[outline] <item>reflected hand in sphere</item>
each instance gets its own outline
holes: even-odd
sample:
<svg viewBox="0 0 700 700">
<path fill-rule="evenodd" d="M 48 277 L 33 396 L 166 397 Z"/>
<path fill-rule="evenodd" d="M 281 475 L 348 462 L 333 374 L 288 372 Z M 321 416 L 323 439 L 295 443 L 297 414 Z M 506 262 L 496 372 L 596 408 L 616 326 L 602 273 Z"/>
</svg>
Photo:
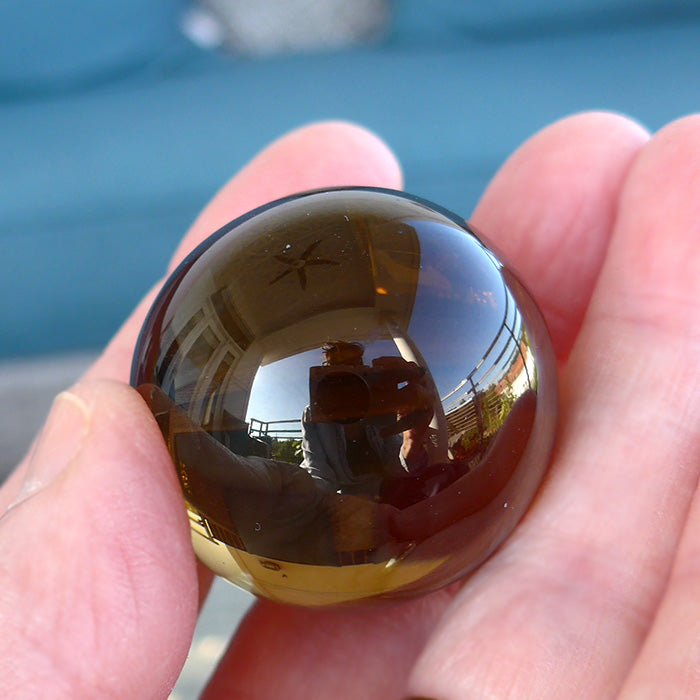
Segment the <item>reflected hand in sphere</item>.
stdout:
<svg viewBox="0 0 700 700">
<path fill-rule="evenodd" d="M 170 277 L 148 316 L 135 352 L 131 380 L 146 400 L 168 444 L 187 503 L 196 553 L 214 572 L 258 594 L 289 603 L 318 606 L 370 599 L 411 597 L 439 588 L 475 568 L 504 540 L 527 509 L 547 467 L 556 421 L 556 367 L 546 328 L 535 305 L 516 277 L 462 220 L 439 207 L 393 190 L 346 188 L 305 193 L 269 204 L 230 223 L 199 246 Z"/>
</svg>

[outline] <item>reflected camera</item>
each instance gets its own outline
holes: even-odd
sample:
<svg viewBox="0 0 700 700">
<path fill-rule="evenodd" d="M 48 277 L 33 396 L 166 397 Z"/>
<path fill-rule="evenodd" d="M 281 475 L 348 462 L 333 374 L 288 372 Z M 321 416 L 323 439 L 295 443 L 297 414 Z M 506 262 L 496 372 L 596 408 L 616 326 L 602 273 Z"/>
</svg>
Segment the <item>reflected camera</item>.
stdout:
<svg viewBox="0 0 700 700">
<path fill-rule="evenodd" d="M 367 417 L 394 414 L 402 407 L 405 400 L 400 392 L 400 384 L 420 378 L 426 373 L 424 369 L 412 363 L 406 363 L 406 367 L 388 369 L 378 365 L 374 360 L 372 366 L 358 365 L 311 366 L 309 371 L 310 414 L 312 422 L 350 423 Z"/>
</svg>

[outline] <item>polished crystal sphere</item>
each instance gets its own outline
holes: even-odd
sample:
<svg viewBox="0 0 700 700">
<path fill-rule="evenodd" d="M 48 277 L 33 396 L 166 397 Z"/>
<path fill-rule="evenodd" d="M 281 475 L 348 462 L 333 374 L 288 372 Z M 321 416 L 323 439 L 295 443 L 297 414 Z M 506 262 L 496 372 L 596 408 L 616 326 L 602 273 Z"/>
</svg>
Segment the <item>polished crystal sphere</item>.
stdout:
<svg viewBox="0 0 700 700">
<path fill-rule="evenodd" d="M 149 313 L 135 351 L 131 380 L 151 409 L 167 443 L 185 497 L 196 555 L 214 572 L 259 595 L 291 604 L 322 606 L 423 595 L 462 577 L 484 561 L 507 537 L 527 509 L 545 472 L 553 443 L 557 408 L 556 365 L 546 327 L 533 301 L 513 272 L 462 219 L 439 207 L 399 192 L 370 188 L 343 188 L 300 194 L 266 205 L 228 224 L 199 246 L 170 277 Z"/>
</svg>

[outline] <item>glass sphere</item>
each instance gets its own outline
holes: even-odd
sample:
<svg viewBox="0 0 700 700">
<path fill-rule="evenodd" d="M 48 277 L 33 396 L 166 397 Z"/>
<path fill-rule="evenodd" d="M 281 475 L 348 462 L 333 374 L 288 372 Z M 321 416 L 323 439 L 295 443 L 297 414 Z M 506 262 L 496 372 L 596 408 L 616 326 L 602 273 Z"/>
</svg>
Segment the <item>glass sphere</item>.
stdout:
<svg viewBox="0 0 700 700">
<path fill-rule="evenodd" d="M 212 571 L 257 594 L 291 604 L 321 606 L 423 595 L 472 571 L 500 545 L 526 511 L 545 472 L 552 447 L 557 408 L 556 365 L 546 327 L 531 297 L 514 275 L 463 220 L 438 206 L 399 192 L 369 188 L 344 188 L 300 194 L 266 205 L 230 223 L 199 246 L 170 277 L 148 315 L 135 351 L 131 380 L 152 410 L 170 450 L 188 508 L 195 552 Z"/>
</svg>

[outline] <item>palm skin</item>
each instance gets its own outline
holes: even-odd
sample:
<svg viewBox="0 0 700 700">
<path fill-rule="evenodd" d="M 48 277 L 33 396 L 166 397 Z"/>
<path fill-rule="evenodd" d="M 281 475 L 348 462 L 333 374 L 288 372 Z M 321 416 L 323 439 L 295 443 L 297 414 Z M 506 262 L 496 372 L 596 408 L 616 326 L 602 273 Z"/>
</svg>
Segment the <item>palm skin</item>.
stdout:
<svg viewBox="0 0 700 700">
<path fill-rule="evenodd" d="M 470 220 L 512 262 L 537 299 L 550 328 L 560 364 L 561 412 L 556 447 L 548 475 L 530 511 L 508 541 L 470 579 L 420 600 L 380 608 L 318 612 L 258 602 L 247 616 L 204 694 L 204 699 L 433 698 L 440 700 L 606 700 L 688 699 L 700 697 L 700 504 L 695 496 L 700 462 L 700 117 L 685 118 L 651 137 L 635 123 L 611 114 L 582 114 L 551 125 L 520 148 L 495 177 Z M 0 552 L 0 696 L 18 698 L 166 698 L 185 657 L 209 576 L 195 564 L 177 482 L 155 423 L 138 396 L 126 386 L 132 347 L 152 295 L 140 305 L 84 379 L 57 402 L 32 452 L 0 492 Z M 252 207 L 294 191 L 332 185 L 401 186 L 396 160 L 376 138 L 352 125 L 319 124 L 291 133 L 265 150 L 214 198 L 183 241 L 172 264 L 212 231 Z"/>
</svg>

